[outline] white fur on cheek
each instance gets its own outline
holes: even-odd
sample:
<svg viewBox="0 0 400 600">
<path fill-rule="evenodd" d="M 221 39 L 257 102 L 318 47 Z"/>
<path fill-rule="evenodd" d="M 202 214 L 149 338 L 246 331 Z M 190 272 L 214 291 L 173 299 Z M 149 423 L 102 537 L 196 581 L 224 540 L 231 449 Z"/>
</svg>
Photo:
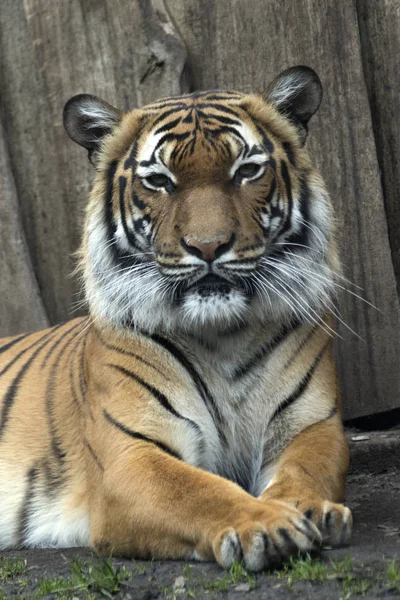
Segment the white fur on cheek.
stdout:
<svg viewBox="0 0 400 600">
<path fill-rule="evenodd" d="M 168 293 L 165 281 L 162 277 L 154 260 L 146 264 L 120 268 L 113 258 L 113 249 L 107 238 L 107 229 L 104 223 L 102 211 L 98 210 L 91 214 L 89 219 L 87 241 L 87 258 L 85 272 L 86 295 L 93 315 L 111 321 L 117 326 L 130 321 L 139 327 L 152 332 L 160 328 L 170 332 L 182 326 L 189 330 L 205 324 L 226 326 L 241 320 L 249 312 L 245 297 L 240 291 L 232 291 L 226 296 L 213 295 L 202 297 L 196 293 L 189 293 L 180 304 L 174 303 Z M 117 228 L 115 242 L 125 255 L 129 254 L 129 246 L 124 236 L 123 227 Z"/>
</svg>

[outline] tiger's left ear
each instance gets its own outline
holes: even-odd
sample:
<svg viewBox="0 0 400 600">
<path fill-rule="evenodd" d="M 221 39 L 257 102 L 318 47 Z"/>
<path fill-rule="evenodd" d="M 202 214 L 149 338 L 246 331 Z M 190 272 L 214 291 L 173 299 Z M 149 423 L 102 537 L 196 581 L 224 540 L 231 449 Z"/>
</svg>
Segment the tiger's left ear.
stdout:
<svg viewBox="0 0 400 600">
<path fill-rule="evenodd" d="M 66 103 L 63 113 L 63 122 L 66 130 L 71 139 L 88 150 L 89 155 L 89 159 L 94 165 L 94 158 L 104 137 L 112 132 L 113 128 L 120 123 L 123 113 L 106 102 L 94 96 L 87 94 L 80 94 L 73 97 Z"/>
<path fill-rule="evenodd" d="M 314 70 L 305 66 L 296 66 L 283 71 L 269 86 L 264 95 L 265 99 L 270 103 L 296 126 L 303 146 L 306 140 L 308 131 L 307 124 L 309 120 L 316 112 L 322 100 L 323 90 L 321 82 L 318 76 Z"/>
</svg>

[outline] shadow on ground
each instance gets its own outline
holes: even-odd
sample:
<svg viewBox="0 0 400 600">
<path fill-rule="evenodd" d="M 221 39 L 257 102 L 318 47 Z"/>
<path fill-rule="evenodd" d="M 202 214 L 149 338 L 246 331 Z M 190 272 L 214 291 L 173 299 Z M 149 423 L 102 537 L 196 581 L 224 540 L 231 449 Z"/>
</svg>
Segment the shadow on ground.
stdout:
<svg viewBox="0 0 400 600">
<path fill-rule="evenodd" d="M 120 560 L 100 561 L 87 549 L 13 551 L 0 553 L 0 599 L 28 600 L 32 599 L 87 600 L 108 597 L 137 600 L 222 598 L 230 600 L 257 599 L 299 599 L 310 600 L 364 598 L 400 598 L 400 471 L 395 464 L 399 454 L 398 432 L 379 437 L 369 434 L 358 439 L 356 434 L 352 435 L 353 467 L 347 490 L 346 503 L 352 508 L 354 517 L 354 534 L 352 546 L 346 549 L 326 550 L 318 557 L 308 557 L 293 561 L 278 573 L 249 574 L 238 564 L 227 573 L 215 565 L 166 561 L 136 561 Z M 374 465 L 375 472 L 370 472 L 369 465 Z"/>
</svg>

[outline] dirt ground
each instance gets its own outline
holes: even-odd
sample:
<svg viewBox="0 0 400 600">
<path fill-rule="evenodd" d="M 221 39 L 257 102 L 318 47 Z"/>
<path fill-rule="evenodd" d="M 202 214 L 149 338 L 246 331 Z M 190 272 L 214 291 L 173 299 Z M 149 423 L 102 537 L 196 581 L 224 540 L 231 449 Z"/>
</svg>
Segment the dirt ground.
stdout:
<svg viewBox="0 0 400 600">
<path fill-rule="evenodd" d="M 310 600 L 365 598 L 400 598 L 400 431 L 389 433 L 371 433 L 349 432 L 352 454 L 352 468 L 347 488 L 346 503 L 353 509 L 354 523 L 353 543 L 350 548 L 335 550 L 325 549 L 320 557 L 307 557 L 293 561 L 281 571 L 254 575 L 246 573 L 240 563 L 226 573 L 216 565 L 167 561 L 162 562 L 154 561 L 150 562 L 119 560 L 100 561 L 87 549 L 50 550 L 35 550 L 0 553 L 0 599 L 26 600 L 44 598 L 56 598 L 60 600 L 91 600 L 104 597 L 138 600 L 208 598 L 240 600 L 288 598 Z"/>
</svg>

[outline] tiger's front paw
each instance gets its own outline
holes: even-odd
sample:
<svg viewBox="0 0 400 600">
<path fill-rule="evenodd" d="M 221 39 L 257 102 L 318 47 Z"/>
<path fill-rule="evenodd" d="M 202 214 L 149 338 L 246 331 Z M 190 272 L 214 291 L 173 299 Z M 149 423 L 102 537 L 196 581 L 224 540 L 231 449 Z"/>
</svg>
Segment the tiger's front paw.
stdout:
<svg viewBox="0 0 400 600">
<path fill-rule="evenodd" d="M 287 504 L 283 502 L 272 500 L 266 503 L 257 502 L 251 507 L 247 507 L 238 518 L 233 518 L 230 526 L 224 527 L 216 533 L 212 542 L 213 553 L 218 563 L 225 568 L 230 567 L 234 560 L 243 560 L 245 567 L 249 570 L 256 571 L 273 566 L 277 566 L 291 555 L 295 555 L 299 552 L 311 551 L 320 545 L 321 536 L 316 526 L 300 512 Z"/>
<path fill-rule="evenodd" d="M 298 510 L 301 510 L 306 518 L 313 522 L 322 534 L 323 542 L 326 542 L 333 547 L 349 545 L 351 541 L 352 531 L 352 515 L 350 509 L 341 504 L 335 503 L 328 501 L 303 501 L 300 503 L 296 503 Z"/>
</svg>

